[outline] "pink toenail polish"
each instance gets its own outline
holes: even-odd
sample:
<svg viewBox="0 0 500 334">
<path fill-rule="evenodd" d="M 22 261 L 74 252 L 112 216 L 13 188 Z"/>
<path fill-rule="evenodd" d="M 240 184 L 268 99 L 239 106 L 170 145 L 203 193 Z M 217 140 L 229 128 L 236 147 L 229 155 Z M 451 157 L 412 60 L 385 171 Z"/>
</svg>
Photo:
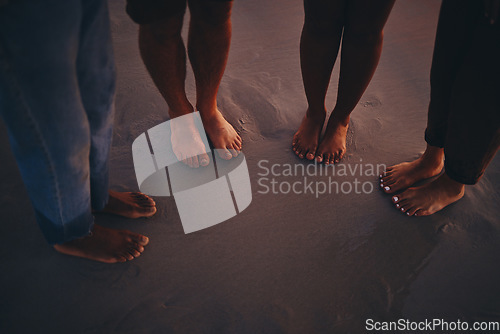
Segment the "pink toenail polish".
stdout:
<svg viewBox="0 0 500 334">
<path fill-rule="evenodd" d="M 393 197 L 394 202 L 398 202 L 399 198 L 396 196 Z"/>
</svg>

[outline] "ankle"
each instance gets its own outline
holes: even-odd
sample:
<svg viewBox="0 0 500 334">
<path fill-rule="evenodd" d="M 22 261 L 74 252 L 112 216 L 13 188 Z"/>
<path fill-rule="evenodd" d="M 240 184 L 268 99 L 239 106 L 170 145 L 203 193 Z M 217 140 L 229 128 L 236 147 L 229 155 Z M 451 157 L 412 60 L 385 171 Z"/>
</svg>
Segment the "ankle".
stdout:
<svg viewBox="0 0 500 334">
<path fill-rule="evenodd" d="M 174 106 L 169 106 L 168 113 L 170 117 L 170 118 L 174 118 L 192 113 L 194 112 L 194 108 L 188 101 Z"/>
<path fill-rule="evenodd" d="M 449 177 L 446 173 L 446 172 L 441 176 L 441 180 L 444 185 L 449 193 L 454 196 L 463 196 L 465 188 L 464 184 L 454 180 Z"/>
<path fill-rule="evenodd" d="M 319 122 L 323 123 L 325 121 L 326 117 L 326 108 L 313 108 L 309 106 L 306 112 L 306 113 L 305 117 L 315 122 Z"/>
<path fill-rule="evenodd" d="M 347 115 L 344 113 L 336 112 L 336 110 L 333 110 L 331 115 L 330 118 L 329 122 L 342 125 L 342 126 L 346 127 L 349 125 L 350 119 L 350 114 L 347 114 Z"/>
<path fill-rule="evenodd" d="M 204 124 L 212 123 L 215 122 L 219 121 L 222 116 L 217 107 L 218 106 L 212 107 L 206 107 L 202 108 L 197 106 L 197 109 L 200 113 L 201 118 Z"/>
<path fill-rule="evenodd" d="M 427 167 L 429 168 L 442 169 L 444 165 L 444 150 L 445 149 L 428 145 L 424 153 L 420 159 L 423 164 Z"/>
</svg>

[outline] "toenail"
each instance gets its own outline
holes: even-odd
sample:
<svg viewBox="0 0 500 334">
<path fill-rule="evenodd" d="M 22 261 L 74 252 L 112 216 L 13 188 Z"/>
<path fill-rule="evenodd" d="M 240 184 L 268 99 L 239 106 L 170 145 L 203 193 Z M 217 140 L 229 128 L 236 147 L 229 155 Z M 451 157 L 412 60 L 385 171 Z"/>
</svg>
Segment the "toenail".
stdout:
<svg viewBox="0 0 500 334">
<path fill-rule="evenodd" d="M 407 215 L 410 216 L 410 214 L 411 213 L 407 212 Z"/>
<path fill-rule="evenodd" d="M 404 212 L 404 208 L 400 208 L 402 209 L 400 210 Z"/>
<path fill-rule="evenodd" d="M 399 208 L 400 206 L 400 204 L 396 204 L 396 207 Z"/>
<path fill-rule="evenodd" d="M 394 202 L 398 202 L 399 198 L 396 196 L 393 197 Z"/>
<path fill-rule="evenodd" d="M 384 188 L 384 185 L 382 184 L 379 185 L 381 186 L 379 187 Z"/>
<path fill-rule="evenodd" d="M 386 186 L 384 189 L 387 191 L 391 190 L 390 189 L 390 187 Z"/>
</svg>

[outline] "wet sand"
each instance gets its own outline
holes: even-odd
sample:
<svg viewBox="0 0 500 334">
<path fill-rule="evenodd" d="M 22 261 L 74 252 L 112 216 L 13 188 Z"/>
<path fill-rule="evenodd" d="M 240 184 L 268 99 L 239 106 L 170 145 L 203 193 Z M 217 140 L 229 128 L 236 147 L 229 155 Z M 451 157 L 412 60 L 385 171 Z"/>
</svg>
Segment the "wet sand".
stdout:
<svg viewBox="0 0 500 334">
<path fill-rule="evenodd" d="M 107 215 L 96 215 L 96 222 L 109 227 L 130 229 L 148 235 L 151 241 L 141 258 L 124 264 L 108 265 L 60 255 L 47 245 L 38 228 L 8 144 L 5 126 L 0 125 L 0 207 L 1 213 L 0 236 L 0 333 L 362 333 L 367 319 L 379 321 L 433 319 L 499 321 L 500 317 L 500 205 L 500 156 L 494 159 L 482 180 L 474 187 L 467 186 L 465 198 L 431 217 L 405 217 L 390 204 L 390 197 L 378 189 L 378 177 L 365 172 L 367 165 L 392 164 L 416 158 L 426 146 L 423 137 L 429 93 L 429 73 L 440 2 L 434 0 L 397 2 L 385 29 L 385 44 L 380 64 L 372 82 L 353 113 L 348 138 L 348 154 L 343 163 L 347 168 L 363 165 L 365 173 L 326 175 L 264 176 L 265 168 L 279 163 L 275 170 L 282 174 L 287 165 L 306 164 L 291 152 L 291 140 L 306 108 L 299 66 L 298 44 L 303 16 L 301 0 L 235 1 L 233 16 L 233 39 L 228 66 L 219 93 L 219 107 L 241 133 L 252 182 L 253 200 L 250 207 L 234 218 L 211 228 L 185 235 L 172 197 L 156 198 L 158 213 L 152 218 L 132 221 Z M 124 1 L 111 1 L 112 25 L 118 71 L 115 128 L 111 162 L 111 187 L 117 190 L 137 189 L 131 151 L 132 142 L 138 135 L 167 119 L 167 107 L 144 68 L 137 48 L 137 28 L 124 13 Z M 369 193 L 342 192 L 330 194 L 279 194 L 265 193 L 272 179 L 286 191 L 286 183 L 327 182 L 358 184 L 374 191 Z M 328 109 L 333 109 L 338 71 L 336 66 L 328 98 Z M 194 98 L 193 74 L 188 70 L 187 91 Z"/>
</svg>

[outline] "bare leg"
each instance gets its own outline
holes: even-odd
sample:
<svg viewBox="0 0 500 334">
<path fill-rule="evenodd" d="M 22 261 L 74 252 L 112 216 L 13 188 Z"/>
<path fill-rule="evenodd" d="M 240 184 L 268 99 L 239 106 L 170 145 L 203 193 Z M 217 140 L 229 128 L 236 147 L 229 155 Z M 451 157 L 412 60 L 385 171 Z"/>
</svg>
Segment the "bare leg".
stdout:
<svg viewBox="0 0 500 334">
<path fill-rule="evenodd" d="M 332 71 L 339 49 L 344 21 L 345 1 L 340 0 L 336 1 L 321 0 L 323 1 L 304 0 L 305 19 L 301 37 L 300 52 L 302 75 L 305 91 L 308 103 L 308 108 L 300 126 L 293 138 L 292 148 L 299 158 L 305 158 L 312 161 L 316 155 L 316 151 L 326 116 L 325 99 Z"/>
<path fill-rule="evenodd" d="M 91 260 L 108 263 L 124 262 L 139 257 L 144 250 L 144 247 L 150 242 L 147 237 L 125 230 L 118 230 L 106 228 L 98 225 L 94 225 L 92 235 L 61 244 L 53 245 L 58 252 L 69 255 L 86 258 Z"/>
<path fill-rule="evenodd" d="M 345 153 L 346 149 L 346 136 L 351 113 L 357 104 L 368 85 L 374 73 L 381 55 L 383 38 L 383 29 L 395 0 L 374 1 L 366 0 L 355 0 L 348 3 L 342 46 L 341 63 L 337 103 L 329 119 L 325 135 L 320 144 L 316 154 L 318 162 L 333 163 L 340 161 Z"/>
<path fill-rule="evenodd" d="M 479 181 L 489 163 L 500 146 L 500 116 L 498 112 L 498 92 L 500 88 L 500 68 L 498 60 L 500 56 L 500 47 L 498 43 L 500 31 L 483 19 L 483 9 L 480 2 L 467 1 L 464 12 L 453 10 L 454 1 L 444 1 L 439 24 L 450 24 L 451 29 L 446 31 L 448 35 L 436 40 L 437 45 L 452 40 L 457 37 L 468 38 L 470 34 L 462 35 L 449 23 L 458 19 L 473 23 L 472 30 L 473 34 L 466 47 L 457 57 L 463 56 L 463 61 L 456 73 L 456 79 L 452 83 L 452 88 L 444 149 L 445 161 L 445 173 L 432 182 L 420 187 L 409 188 L 399 195 L 393 196 L 392 200 L 400 210 L 410 216 L 430 215 L 459 200 L 464 194 L 464 184 L 474 184 Z"/>
<path fill-rule="evenodd" d="M 139 44 L 142 58 L 152 78 L 160 92 L 168 104 L 170 117 L 173 118 L 193 112 L 193 107 L 188 100 L 185 91 L 186 65 L 186 51 L 181 35 L 184 12 L 157 23 L 141 25 L 139 33 Z M 204 152 L 205 148 L 194 122 L 188 120 L 181 129 L 172 125 L 172 147 L 174 152 L 179 159 L 192 167 L 208 164 L 209 160 L 207 153 L 197 156 L 197 152 Z M 192 135 L 185 135 L 188 130 Z M 182 143 L 176 138 L 183 138 Z M 180 157 L 190 157 L 185 159 Z"/>
<path fill-rule="evenodd" d="M 407 162 L 389 167 L 381 177 L 381 187 L 387 193 L 394 193 L 408 188 L 417 182 L 434 176 L 440 173 L 443 167 L 445 141 L 448 130 L 448 123 L 450 115 L 453 88 L 460 68 L 466 55 L 475 30 L 476 20 L 470 12 L 470 8 L 459 1 L 445 1 L 442 5 L 435 41 L 431 72 L 431 88 L 427 127 L 424 135 L 428 145 L 422 157 L 412 162 Z M 474 104 L 474 112 L 480 109 Z M 472 94 L 468 90 L 464 96 Z M 459 103 L 464 103 L 462 98 Z M 482 101 L 485 99 L 476 99 Z"/>
<path fill-rule="evenodd" d="M 428 145 L 423 155 L 418 159 L 412 162 L 406 162 L 392 166 L 387 168 L 383 175 L 380 175 L 380 185 L 386 193 L 394 193 L 406 189 L 416 183 L 423 180 L 437 175 L 442 171 L 444 164 L 444 149 Z"/>
<path fill-rule="evenodd" d="M 152 78 L 158 89 L 167 102 L 169 109 L 169 113 L 172 118 L 193 112 L 193 107 L 188 100 L 185 91 L 186 65 L 186 53 L 184 44 L 181 36 L 181 32 L 183 21 L 183 13 L 178 15 L 157 23 L 140 25 L 139 34 L 139 45 L 142 58 Z"/>
<path fill-rule="evenodd" d="M 232 2 L 225 2 L 194 0 L 188 0 L 191 16 L 188 46 L 188 52 L 196 81 L 197 100 L 196 106 L 200 113 L 207 134 L 223 159 L 229 159 L 233 156 L 236 156 L 241 149 L 242 142 L 240 137 L 235 130 L 225 119 L 217 108 L 217 93 L 224 72 L 228 57 L 231 35 L 231 23 L 230 19 Z"/>
</svg>

